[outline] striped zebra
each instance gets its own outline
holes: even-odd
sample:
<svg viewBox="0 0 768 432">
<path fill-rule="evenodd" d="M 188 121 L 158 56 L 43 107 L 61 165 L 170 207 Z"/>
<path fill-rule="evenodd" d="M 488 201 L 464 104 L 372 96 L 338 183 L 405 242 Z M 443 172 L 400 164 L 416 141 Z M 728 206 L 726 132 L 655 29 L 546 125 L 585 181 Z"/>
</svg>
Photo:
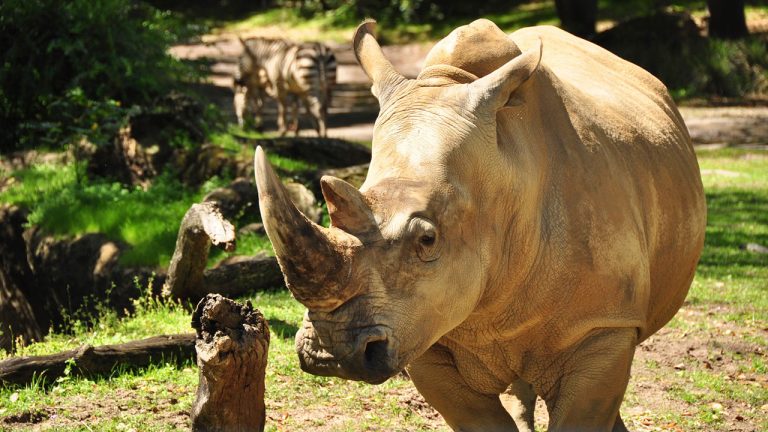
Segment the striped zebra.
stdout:
<svg viewBox="0 0 768 432">
<path fill-rule="evenodd" d="M 244 53 L 240 60 L 239 75 L 236 79 L 235 106 L 238 113 L 238 122 L 242 124 L 242 110 L 250 103 L 258 119 L 265 94 L 277 100 L 278 112 L 278 130 L 281 135 L 285 135 L 289 129 L 287 125 L 287 112 L 290 105 L 293 120 L 291 127 L 298 134 L 298 120 L 299 102 L 303 103 L 314 122 L 319 136 L 325 137 L 327 113 L 330 102 L 332 89 L 336 81 L 336 60 L 332 51 L 320 42 L 297 44 L 283 40 L 253 38 L 241 41 L 244 47 Z M 238 106 L 243 106 L 238 112 Z"/>
</svg>

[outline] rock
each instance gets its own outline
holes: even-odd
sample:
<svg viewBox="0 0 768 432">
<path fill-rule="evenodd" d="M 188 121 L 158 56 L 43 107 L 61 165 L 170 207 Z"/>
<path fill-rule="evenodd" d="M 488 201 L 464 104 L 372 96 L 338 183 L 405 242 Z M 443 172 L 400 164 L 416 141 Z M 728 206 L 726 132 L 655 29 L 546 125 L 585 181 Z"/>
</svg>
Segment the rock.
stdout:
<svg viewBox="0 0 768 432">
<path fill-rule="evenodd" d="M 740 249 L 749 251 L 749 252 L 761 254 L 768 254 L 768 247 L 755 243 L 748 243 L 746 244 L 740 245 Z"/>
<path fill-rule="evenodd" d="M 263 223 L 251 223 L 242 227 L 238 230 L 238 234 L 240 235 L 257 234 L 266 235 L 266 232 Z"/>
<path fill-rule="evenodd" d="M 296 207 L 300 211 L 310 220 L 317 223 L 321 222 L 322 216 L 322 210 L 317 205 L 317 201 L 313 193 L 303 185 L 298 183 L 287 183 L 285 186 L 288 193 L 289 197 Z"/>
<path fill-rule="evenodd" d="M 236 179 L 226 187 L 216 189 L 207 194 L 203 199 L 204 202 L 212 201 L 217 203 L 221 212 L 226 219 L 234 220 L 247 211 L 258 215 L 258 193 L 254 183 L 250 180 L 241 177 Z"/>
</svg>

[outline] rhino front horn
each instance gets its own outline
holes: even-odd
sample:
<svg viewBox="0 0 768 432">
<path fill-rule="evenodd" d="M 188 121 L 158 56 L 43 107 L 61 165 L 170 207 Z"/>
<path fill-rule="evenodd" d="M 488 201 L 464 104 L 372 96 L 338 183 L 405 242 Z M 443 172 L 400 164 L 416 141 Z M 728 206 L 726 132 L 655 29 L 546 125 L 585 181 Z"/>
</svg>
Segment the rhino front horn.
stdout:
<svg viewBox="0 0 768 432">
<path fill-rule="evenodd" d="M 256 149 L 254 164 L 256 183 L 258 188 L 260 212 L 265 229 L 273 247 L 287 286 L 293 294 L 295 298 L 309 308 L 320 310 L 333 310 L 355 294 L 348 286 L 348 282 L 355 250 L 361 246 L 360 241 L 353 236 L 335 228 L 325 228 L 307 219 L 295 206 L 290 199 L 285 188 L 273 170 L 261 146 Z"/>
</svg>

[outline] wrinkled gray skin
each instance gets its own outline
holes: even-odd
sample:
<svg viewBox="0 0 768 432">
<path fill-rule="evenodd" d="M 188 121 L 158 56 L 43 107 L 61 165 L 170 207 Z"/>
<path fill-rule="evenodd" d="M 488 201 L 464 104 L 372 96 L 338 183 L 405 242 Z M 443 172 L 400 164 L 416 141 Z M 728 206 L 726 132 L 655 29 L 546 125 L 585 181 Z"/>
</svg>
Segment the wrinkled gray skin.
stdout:
<svg viewBox="0 0 768 432">
<path fill-rule="evenodd" d="M 663 326 L 674 315 L 687 293 L 703 243 L 705 208 L 698 168 L 687 131 L 665 88 L 648 73 L 595 46 L 550 26 L 522 29 L 508 38 L 489 21 L 479 20 L 455 30 L 431 52 L 425 69 L 416 81 L 402 78 L 385 58 L 372 35 L 372 22 L 360 25 L 353 46 L 382 108 L 375 125 L 370 173 L 360 191 L 338 179 L 324 176 L 321 183 L 332 221 L 328 229 L 311 223 L 294 209 L 260 148 L 255 156 L 262 217 L 290 290 L 308 309 L 295 343 L 302 368 L 309 373 L 380 383 L 407 367 L 416 387 L 456 431 L 533 430 L 533 402 L 537 394 L 547 402 L 551 430 L 624 430 L 619 411 L 636 345 Z"/>
</svg>

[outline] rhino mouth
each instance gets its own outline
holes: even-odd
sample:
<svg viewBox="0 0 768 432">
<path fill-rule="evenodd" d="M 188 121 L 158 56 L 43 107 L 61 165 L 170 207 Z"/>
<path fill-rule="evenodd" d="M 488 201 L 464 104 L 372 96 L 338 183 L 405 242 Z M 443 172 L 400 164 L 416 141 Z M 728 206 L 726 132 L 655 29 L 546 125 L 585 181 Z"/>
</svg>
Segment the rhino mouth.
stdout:
<svg viewBox="0 0 768 432">
<path fill-rule="evenodd" d="M 352 335 L 346 343 L 327 345 L 314 329 L 314 327 L 305 325 L 296 335 L 296 347 L 302 370 L 313 375 L 326 376 L 333 376 L 347 379 L 367 382 L 373 384 L 380 384 L 398 373 L 403 369 L 398 358 L 397 345 L 386 326 L 372 326 L 345 332 Z"/>
</svg>

